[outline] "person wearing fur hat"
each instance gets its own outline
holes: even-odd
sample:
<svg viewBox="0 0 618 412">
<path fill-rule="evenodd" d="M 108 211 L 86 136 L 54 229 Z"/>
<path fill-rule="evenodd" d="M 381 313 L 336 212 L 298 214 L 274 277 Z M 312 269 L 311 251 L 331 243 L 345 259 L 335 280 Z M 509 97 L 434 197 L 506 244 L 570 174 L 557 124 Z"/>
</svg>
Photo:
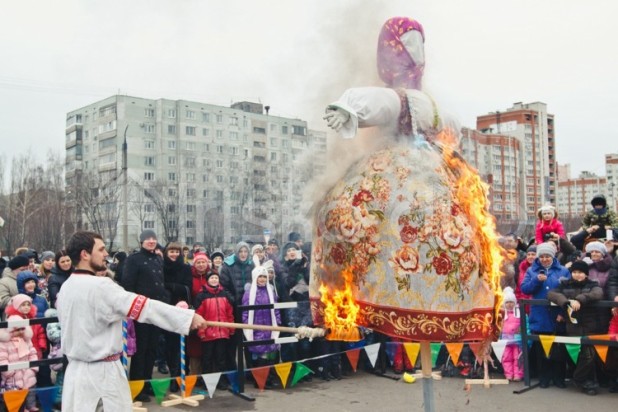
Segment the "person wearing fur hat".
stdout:
<svg viewBox="0 0 618 412">
<path fill-rule="evenodd" d="M 37 360 L 37 353 L 31 341 L 32 335 L 32 330 L 30 326 L 10 326 L 0 330 L 0 365 L 20 363 L 26 363 Z M 3 390 L 22 389 L 29 389 L 35 387 L 36 383 L 36 373 L 39 367 L 32 367 L 4 371 L 1 374 L 1 383 Z M 25 411 L 37 411 L 35 391 L 29 391 L 25 401 Z M 23 319 L 19 316 L 13 315 L 7 319 L 9 322 Z"/>
<path fill-rule="evenodd" d="M 207 283 L 202 287 L 202 291 L 196 296 L 195 301 L 196 313 L 200 314 L 206 321 L 234 322 L 233 307 L 233 299 L 230 293 L 221 286 L 219 280 L 219 274 L 215 271 L 210 271 L 206 277 Z M 213 326 L 206 329 L 198 331 L 198 336 L 201 340 L 202 350 L 201 365 L 202 373 L 208 373 L 221 372 L 227 370 L 228 365 L 226 363 L 227 355 L 226 348 L 229 343 L 230 337 L 234 335 L 235 329 Z M 227 386 L 224 380 L 220 380 L 218 387 L 220 389 L 226 389 Z"/>
<path fill-rule="evenodd" d="M 531 295 L 533 299 L 546 299 L 548 291 L 557 287 L 561 279 L 571 277 L 570 271 L 560 264 L 556 258 L 557 249 L 553 242 L 546 242 L 537 245 L 537 256 L 533 263 L 526 273 L 521 286 L 521 291 L 526 294 Z M 559 344 L 552 352 L 552 357 L 548 359 L 544 354 L 543 348 L 539 342 L 535 342 L 533 348 L 535 352 L 541 388 L 548 388 L 552 380 L 554 385 L 561 388 L 565 388 L 566 354 L 563 347 Z M 529 326 L 532 334 L 554 335 L 558 333 L 561 325 L 558 321 L 559 308 L 536 305 L 531 306 L 529 320 Z"/>
<path fill-rule="evenodd" d="M 570 270 L 572 277 L 568 279 L 563 279 L 556 288 L 549 291 L 547 295 L 548 299 L 566 312 L 566 332 L 568 336 L 585 336 L 604 333 L 607 329 L 607 323 L 602 321 L 598 315 L 598 309 L 589 304 L 603 299 L 604 294 L 602 289 L 597 282 L 589 278 L 589 265 L 582 261 L 576 261 L 571 265 Z M 573 375 L 574 382 L 583 389 L 587 395 L 596 395 L 598 386 L 595 361 L 595 348 L 590 345 L 582 345 L 576 366 Z"/>
<path fill-rule="evenodd" d="M 506 340 L 507 342 L 501 361 L 506 379 L 516 381 L 521 381 L 524 375 L 523 364 L 521 360 L 521 335 L 520 312 L 516 296 L 512 288 L 506 287 L 503 291 L 503 325 L 501 333 L 501 340 Z"/>
<path fill-rule="evenodd" d="M 216 273 L 220 273 L 225 257 L 223 253 L 220 249 L 215 249 L 210 255 L 209 257 L 212 263 L 213 268 L 218 272 Z"/>
<path fill-rule="evenodd" d="M 605 196 L 601 194 L 596 194 L 590 202 L 593 208 L 586 213 L 582 221 L 582 226 L 579 232 L 571 237 L 571 243 L 580 250 L 584 250 L 584 245 L 587 239 L 602 239 L 606 237 L 606 229 L 618 229 L 618 218 L 615 212 L 607 207 L 607 202 Z"/>
<path fill-rule="evenodd" d="M 536 225 L 535 232 L 535 240 L 537 244 L 539 244 L 550 240 L 557 241 L 561 238 L 565 238 L 565 231 L 562 222 L 558 220 L 557 213 L 554 207 L 550 205 L 545 205 L 539 209 L 537 215 L 539 219 Z"/>
<path fill-rule="evenodd" d="M 252 281 L 249 289 L 244 294 L 242 301 L 242 305 L 251 305 L 274 304 L 277 300 L 274 287 L 268 282 L 268 269 L 263 266 L 259 266 L 252 270 Z M 251 355 L 251 364 L 256 367 L 262 367 L 271 365 L 276 363 L 278 359 L 279 344 L 271 344 L 249 346 L 248 349 Z M 243 311 L 243 323 L 253 325 L 261 325 L 276 326 L 281 325 L 281 317 L 278 309 L 263 309 Z M 242 331 L 247 341 L 276 339 L 280 334 L 275 331 L 266 331 L 246 329 Z M 272 380 L 268 377 L 265 388 L 272 389 Z"/>
</svg>

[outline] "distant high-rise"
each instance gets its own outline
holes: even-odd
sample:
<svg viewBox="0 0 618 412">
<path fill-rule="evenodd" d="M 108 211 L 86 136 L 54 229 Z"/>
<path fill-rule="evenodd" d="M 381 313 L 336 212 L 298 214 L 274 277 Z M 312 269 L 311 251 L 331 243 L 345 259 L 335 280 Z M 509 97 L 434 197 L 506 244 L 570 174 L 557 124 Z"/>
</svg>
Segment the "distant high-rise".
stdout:
<svg viewBox="0 0 618 412">
<path fill-rule="evenodd" d="M 323 170 L 326 150 L 326 133 L 308 129 L 306 121 L 269 115 L 269 108 L 253 102 L 238 102 L 229 107 L 182 100 L 155 99 L 116 95 L 69 112 L 66 121 L 66 182 L 69 199 L 74 208 L 72 215 L 74 228 L 86 228 L 101 232 L 108 242 L 121 246 L 123 220 L 120 211 L 122 202 L 121 177 L 123 140 L 126 132 L 129 187 L 129 245 L 136 246 L 138 234 L 144 229 L 155 229 L 161 243 L 172 239 L 189 244 L 199 241 L 215 247 L 229 247 L 240 240 L 259 240 L 265 228 L 281 239 L 291 231 L 301 231 L 306 237 L 306 219 L 299 213 L 306 182 Z"/>
<path fill-rule="evenodd" d="M 498 111 L 477 117 L 477 129 L 482 133 L 492 135 L 503 135 L 515 137 L 521 144 L 518 174 L 523 184 L 520 196 L 520 205 L 522 209 L 522 215 L 533 221 L 539 208 L 547 203 L 556 204 L 556 185 L 557 177 L 556 148 L 554 132 L 554 116 L 547 113 L 547 104 L 540 102 L 535 102 L 530 104 L 516 103 L 510 108 L 503 112 Z"/>
</svg>

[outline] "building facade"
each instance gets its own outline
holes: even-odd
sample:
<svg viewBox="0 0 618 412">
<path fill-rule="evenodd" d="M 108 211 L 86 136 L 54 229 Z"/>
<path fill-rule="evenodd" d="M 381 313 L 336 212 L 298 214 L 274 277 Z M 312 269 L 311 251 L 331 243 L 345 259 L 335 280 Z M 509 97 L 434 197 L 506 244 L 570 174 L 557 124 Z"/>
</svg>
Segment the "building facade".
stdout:
<svg viewBox="0 0 618 412">
<path fill-rule="evenodd" d="M 607 197 L 608 195 L 607 189 L 608 187 L 606 177 L 600 177 L 588 172 L 582 172 L 578 178 L 562 180 L 558 182 L 557 199 L 556 208 L 561 219 L 576 218 L 580 218 L 592 207 L 590 202 L 594 195 L 598 194 L 602 194 Z M 610 201 L 608 198 L 608 206 L 610 206 Z M 575 230 L 573 227 L 569 229 Z"/>
<path fill-rule="evenodd" d="M 309 130 L 306 121 L 269 115 L 269 107 L 254 102 L 238 102 L 229 107 L 182 100 L 153 99 L 116 95 L 67 113 L 66 136 L 66 183 L 69 199 L 73 205 L 74 227 L 103 231 L 106 241 L 122 247 L 122 234 L 126 223 L 129 247 L 135 246 L 140 232 L 144 229 L 155 229 L 161 242 L 173 240 L 188 244 L 203 242 L 212 247 L 229 247 L 240 240 L 262 239 L 263 230 L 270 230 L 272 237 L 282 238 L 290 231 L 300 231 L 309 236 L 308 230 L 304 230 L 307 221 L 300 212 L 303 190 L 308 181 L 323 171 L 326 148 L 326 133 Z M 125 175 L 127 180 L 127 219 L 123 216 Z M 123 146 L 126 137 L 126 173 L 123 172 Z"/>
<path fill-rule="evenodd" d="M 554 132 L 554 116 L 547 113 L 547 104 L 540 102 L 528 103 L 530 104 L 516 103 L 510 108 L 503 112 L 495 112 L 477 117 L 477 129 L 483 133 L 512 136 L 518 140 L 521 144 L 519 176 L 523 183 L 521 198 L 521 206 L 527 218 L 533 222 L 536 218 L 537 210 L 546 203 L 555 204 L 556 200 L 557 167 L 556 156 L 556 148 Z"/>
</svg>

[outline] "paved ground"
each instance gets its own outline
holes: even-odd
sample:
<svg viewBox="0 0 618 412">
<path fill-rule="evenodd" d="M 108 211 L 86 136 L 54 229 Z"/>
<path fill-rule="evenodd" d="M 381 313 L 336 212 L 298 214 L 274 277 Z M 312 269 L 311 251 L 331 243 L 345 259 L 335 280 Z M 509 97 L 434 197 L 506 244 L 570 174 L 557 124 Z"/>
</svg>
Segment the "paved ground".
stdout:
<svg viewBox="0 0 618 412">
<path fill-rule="evenodd" d="M 260 392 L 249 384 L 247 392 L 252 393 L 257 399 L 253 402 L 245 401 L 227 391 L 217 391 L 212 399 L 208 398 L 200 402 L 200 407 L 178 406 L 164 408 L 153 402 L 146 404 L 148 411 L 170 411 L 209 410 L 237 412 L 244 411 L 273 411 L 277 410 L 345 412 L 350 411 L 424 411 L 423 392 L 423 383 L 419 380 L 411 385 L 359 371 L 339 381 L 324 382 L 318 378 L 309 383 L 301 383 L 293 388 L 264 391 Z M 514 394 L 513 390 L 519 390 L 525 387 L 523 383 L 513 383 L 506 385 L 497 385 L 487 389 L 480 385 L 473 385 L 470 390 L 465 390 L 463 378 L 446 378 L 433 382 L 435 411 L 501 411 L 512 412 L 558 411 L 562 412 L 607 411 L 615 410 L 618 403 L 618 394 L 608 393 L 606 389 L 601 389 L 599 395 L 593 397 L 585 395 L 572 386 L 562 389 L 551 387 L 547 389 L 536 388 L 521 394 Z"/>
</svg>

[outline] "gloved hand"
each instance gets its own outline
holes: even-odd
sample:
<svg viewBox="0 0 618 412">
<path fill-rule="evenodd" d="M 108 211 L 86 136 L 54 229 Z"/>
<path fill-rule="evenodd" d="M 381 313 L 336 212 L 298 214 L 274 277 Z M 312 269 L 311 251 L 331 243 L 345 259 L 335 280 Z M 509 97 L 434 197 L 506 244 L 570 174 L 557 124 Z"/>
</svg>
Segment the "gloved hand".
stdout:
<svg viewBox="0 0 618 412">
<path fill-rule="evenodd" d="M 327 121 L 327 125 L 335 131 L 339 131 L 343 126 L 349 119 L 350 117 L 349 113 L 341 109 L 335 107 L 329 106 L 326 110 L 326 115 L 322 118 Z"/>
</svg>

